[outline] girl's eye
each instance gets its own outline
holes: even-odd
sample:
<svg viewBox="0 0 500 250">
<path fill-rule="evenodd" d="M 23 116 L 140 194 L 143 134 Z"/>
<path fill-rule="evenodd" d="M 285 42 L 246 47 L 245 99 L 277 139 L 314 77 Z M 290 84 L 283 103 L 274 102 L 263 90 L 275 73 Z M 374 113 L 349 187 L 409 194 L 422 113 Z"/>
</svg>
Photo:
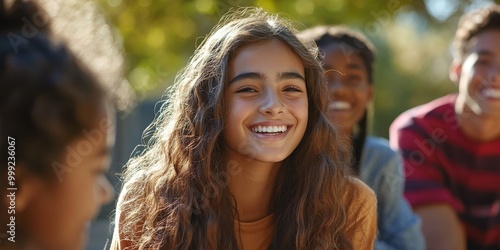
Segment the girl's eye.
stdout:
<svg viewBox="0 0 500 250">
<path fill-rule="evenodd" d="M 479 59 L 476 63 L 476 65 L 487 65 L 491 62 L 489 60 L 485 59 Z"/>
<path fill-rule="evenodd" d="M 348 85 L 351 87 L 358 87 L 362 85 L 362 82 L 361 77 L 357 76 L 350 76 L 347 81 Z"/>
<path fill-rule="evenodd" d="M 284 89 L 284 91 L 295 92 L 304 92 L 301 89 L 295 86 L 289 85 L 291 86 L 286 86 Z"/>
<path fill-rule="evenodd" d="M 361 79 L 362 78 L 356 75 L 352 75 L 354 76 L 349 76 L 349 81 L 360 81 Z"/>
<path fill-rule="evenodd" d="M 254 92 L 256 92 L 258 91 L 254 88 L 250 86 L 244 86 L 240 88 L 235 92 L 238 93 Z"/>
</svg>

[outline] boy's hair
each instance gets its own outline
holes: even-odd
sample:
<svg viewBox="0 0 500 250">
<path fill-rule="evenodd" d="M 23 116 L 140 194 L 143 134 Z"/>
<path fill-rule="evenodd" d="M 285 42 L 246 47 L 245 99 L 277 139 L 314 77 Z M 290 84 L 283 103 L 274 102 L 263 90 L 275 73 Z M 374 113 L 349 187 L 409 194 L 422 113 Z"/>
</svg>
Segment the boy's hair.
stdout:
<svg viewBox="0 0 500 250">
<path fill-rule="evenodd" d="M 361 33 L 343 26 L 318 26 L 302 31 L 299 35 L 300 38 L 305 41 L 313 40 L 320 49 L 324 49 L 328 46 L 334 44 L 338 44 L 344 52 L 346 57 L 355 54 L 360 56 L 367 70 L 368 80 L 369 85 L 374 83 L 373 76 L 373 66 L 375 58 L 375 48 L 371 42 Z M 361 160 L 362 152 L 367 134 L 368 126 L 368 112 L 366 109 L 361 119 L 357 124 L 358 128 L 358 132 L 353 139 L 354 157 L 352 167 L 355 173 L 359 174 L 359 165 Z M 322 55 L 319 60 L 323 60 Z"/>
<path fill-rule="evenodd" d="M 234 220 L 238 220 L 233 197 L 227 186 L 232 173 L 227 171 L 234 162 L 228 162 L 226 155 L 227 150 L 224 137 L 225 113 L 224 92 L 228 83 L 230 61 L 242 46 L 276 39 L 282 42 L 301 59 L 304 68 L 308 98 L 308 124 L 302 140 L 289 157 L 283 161 L 277 182 L 272 205 L 278 225 L 271 244 L 271 249 L 314 249 L 327 246 L 331 249 L 352 249 L 344 232 L 346 213 L 342 197 L 346 190 L 348 149 L 339 139 L 338 134 L 326 116 L 327 94 L 322 67 L 316 59 L 317 47 L 305 45 L 299 41 L 290 25 L 280 18 L 259 9 L 247 8 L 225 16 L 198 48 L 188 64 L 176 77 L 176 81 L 168 93 L 169 97 L 154 123 L 156 129 L 148 147 L 143 154 L 130 160 L 126 169 L 124 189 L 118 206 L 123 213 L 118 229 L 123 236 L 135 244 L 135 249 L 154 249 L 162 247 L 168 249 L 237 249 L 239 244 L 235 232 Z"/>
<path fill-rule="evenodd" d="M 461 17 L 455 35 L 452 48 L 453 57 L 456 59 L 463 60 L 464 56 L 468 53 L 468 49 L 469 43 L 471 39 L 483 31 L 487 30 L 496 29 L 500 30 L 500 5 L 491 5 L 486 7 L 480 8 L 470 12 Z"/>
<path fill-rule="evenodd" d="M 51 163 L 60 158 L 67 144 L 78 136 L 83 136 L 82 130 L 94 128 L 98 123 L 96 115 L 98 110 L 102 108 L 105 94 L 96 80 L 72 55 L 64 46 L 51 40 L 48 29 L 40 28 L 36 34 L 28 36 L 23 34 L 24 18 L 32 22 L 34 18 L 40 18 L 43 13 L 33 1 L 20 1 L 16 0 L 9 6 L 2 5 L 0 17 L 0 138 L 11 137 L 15 139 L 15 158 L 17 164 L 22 164 L 32 172 L 52 178 L 56 176 L 52 170 Z M 7 170 L 8 144 L 3 142 L 0 147 L 1 169 L 2 173 Z M 24 41 L 18 44 L 14 41 Z"/>
</svg>

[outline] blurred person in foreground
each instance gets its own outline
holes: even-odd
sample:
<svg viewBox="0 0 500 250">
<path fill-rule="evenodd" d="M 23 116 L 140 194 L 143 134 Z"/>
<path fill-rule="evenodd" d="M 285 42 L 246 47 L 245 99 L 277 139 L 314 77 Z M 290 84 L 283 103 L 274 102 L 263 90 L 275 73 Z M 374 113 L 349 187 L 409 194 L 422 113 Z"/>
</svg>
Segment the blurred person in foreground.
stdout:
<svg viewBox="0 0 500 250">
<path fill-rule="evenodd" d="M 0 222 L 7 235 L 0 239 L 0 249 L 42 249 L 61 250 L 84 249 L 87 242 L 89 226 L 92 219 L 96 217 L 102 205 L 111 201 L 114 192 L 104 174 L 108 169 L 114 141 L 114 109 L 109 101 L 111 94 L 98 77 L 89 70 L 67 47 L 52 36 L 50 18 L 37 1 L 1 1 L 0 10 L 0 136 L 3 142 L 0 147 L 2 161 L 0 171 L 0 188 L 2 195 Z M 34 25 L 35 29 L 28 30 L 27 25 Z"/>
</svg>

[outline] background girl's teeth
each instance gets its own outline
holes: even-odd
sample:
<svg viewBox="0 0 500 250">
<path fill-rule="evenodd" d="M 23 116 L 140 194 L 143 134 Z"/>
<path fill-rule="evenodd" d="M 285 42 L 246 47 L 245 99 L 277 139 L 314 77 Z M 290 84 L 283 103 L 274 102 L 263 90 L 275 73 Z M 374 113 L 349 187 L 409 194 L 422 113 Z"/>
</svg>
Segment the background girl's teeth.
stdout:
<svg viewBox="0 0 500 250">
<path fill-rule="evenodd" d="M 486 89 L 483 91 L 483 95 L 485 95 L 487 97 L 500 98 L 500 90 L 494 89 Z"/>
<path fill-rule="evenodd" d="M 347 102 L 340 101 L 336 101 L 331 103 L 330 102 L 329 109 L 347 109 L 351 108 L 351 104 Z"/>
</svg>

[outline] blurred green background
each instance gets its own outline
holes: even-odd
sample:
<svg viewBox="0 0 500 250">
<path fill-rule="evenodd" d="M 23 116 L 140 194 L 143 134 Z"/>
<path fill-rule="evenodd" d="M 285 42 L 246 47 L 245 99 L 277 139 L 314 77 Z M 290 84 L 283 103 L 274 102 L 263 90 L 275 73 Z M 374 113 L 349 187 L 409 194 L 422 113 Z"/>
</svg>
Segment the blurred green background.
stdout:
<svg viewBox="0 0 500 250">
<path fill-rule="evenodd" d="M 448 80 L 448 67 L 451 59 L 449 47 L 459 16 L 470 9 L 493 2 L 485 0 L 429 0 L 423 1 L 399 0 L 380 1 L 358 0 L 304 0 L 282 1 L 260 0 L 97 0 L 110 24 L 114 25 L 123 40 L 126 56 L 126 76 L 134 88 L 139 101 L 148 100 L 159 100 L 166 87 L 172 83 L 178 70 L 185 65 L 196 47 L 204 38 L 224 13 L 231 8 L 242 6 L 258 6 L 294 21 L 299 30 L 318 24 L 345 24 L 366 34 L 374 43 L 378 50 L 375 71 L 376 97 L 374 103 L 375 111 L 372 120 L 372 133 L 388 138 L 388 127 L 395 117 L 403 111 L 455 90 L 455 85 Z"/>
</svg>

